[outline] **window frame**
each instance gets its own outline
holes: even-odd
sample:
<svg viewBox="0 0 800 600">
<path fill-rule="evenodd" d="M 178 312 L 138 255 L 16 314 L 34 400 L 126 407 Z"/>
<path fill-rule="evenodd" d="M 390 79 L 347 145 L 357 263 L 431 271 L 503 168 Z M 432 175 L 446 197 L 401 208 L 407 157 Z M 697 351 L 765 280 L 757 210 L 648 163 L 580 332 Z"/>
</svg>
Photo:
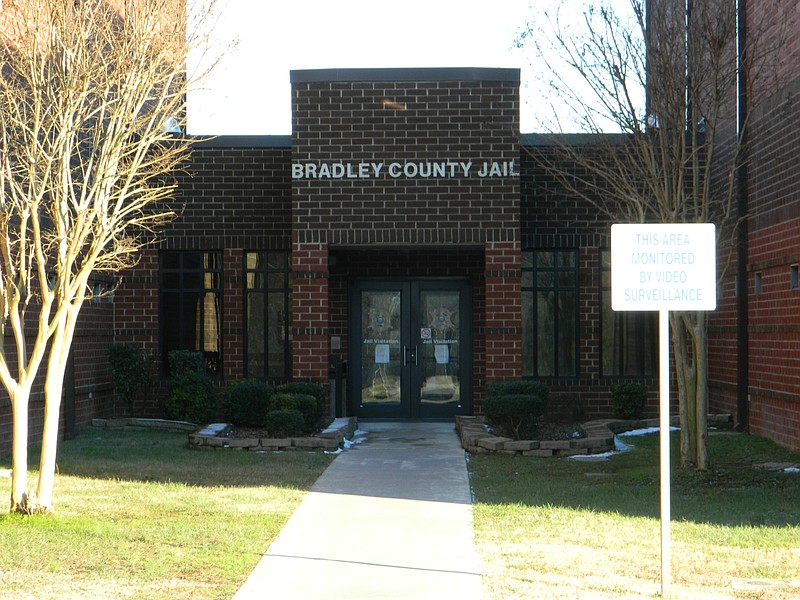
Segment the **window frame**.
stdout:
<svg viewBox="0 0 800 600">
<path fill-rule="evenodd" d="M 244 331 L 243 366 L 244 376 L 275 383 L 292 380 L 292 283 L 291 252 L 287 250 L 248 250 L 243 253 L 243 327 Z M 286 319 L 284 325 L 284 358 L 283 373 L 279 375 L 271 375 L 269 365 L 269 327 L 269 293 L 283 293 L 284 299 L 283 311 Z M 251 294 L 260 294 L 264 297 L 262 304 L 263 309 L 262 322 L 266 332 L 263 338 L 263 374 L 250 374 L 250 314 L 249 305 Z M 283 266 L 279 268 L 270 268 L 269 254 L 283 254 Z M 280 273 L 284 275 L 284 287 L 274 287 L 270 285 L 270 274 Z M 260 274 L 264 283 L 263 287 L 250 287 L 250 274 Z M 248 266 L 249 256 L 255 254 L 264 257 L 258 261 L 265 266 L 252 268 Z"/>
<path fill-rule="evenodd" d="M 605 340 L 608 333 L 605 325 L 607 312 L 615 313 L 611 307 L 611 253 L 609 248 L 600 248 L 599 339 L 599 374 L 602 379 L 614 379 L 640 380 L 657 378 L 659 366 L 658 345 L 658 313 L 653 311 L 617 311 L 620 319 L 634 322 L 630 324 L 623 324 L 623 328 L 632 326 L 639 331 L 639 335 L 633 334 L 643 342 L 633 355 L 643 357 L 649 352 L 651 368 L 649 372 L 641 365 L 637 367 L 636 372 L 626 372 L 623 367 L 621 372 L 606 372 Z M 625 360 L 614 356 L 611 362 L 622 367 Z M 649 350 L 646 342 L 648 329 L 652 339 Z M 614 349 L 614 354 L 623 353 L 624 348 Z M 645 358 L 643 365 L 647 362 Z M 650 319 L 650 323 L 645 322 Z"/>
<path fill-rule="evenodd" d="M 160 250 L 159 255 L 159 342 L 161 358 L 161 368 L 163 375 L 169 376 L 169 351 L 185 349 L 203 352 L 206 364 L 206 374 L 212 377 L 221 377 L 223 372 L 224 280 L 223 252 L 219 250 Z M 218 333 L 216 358 L 210 361 L 205 351 L 185 347 L 187 326 L 183 312 L 185 295 L 195 294 L 199 300 L 209 292 L 216 294 L 219 303 L 218 307 L 217 324 Z M 175 320 L 180 324 L 178 348 L 167 348 L 166 341 L 167 320 Z M 179 297 L 179 315 L 166 317 L 165 295 L 177 293 Z M 184 279 L 188 275 L 201 273 L 202 287 L 184 286 Z M 186 258 L 194 254 L 200 254 L 200 267 L 186 267 Z M 199 320 L 200 332 L 195 337 L 195 342 L 205 340 L 205 318 Z M 171 274 L 178 274 L 179 286 L 168 288 L 165 282 Z M 165 265 L 166 258 L 171 256 L 178 256 L 178 267 Z M 216 281 L 216 285 L 206 285 L 206 275 L 211 275 Z M 209 267 L 209 257 L 213 257 L 213 266 Z"/>
<path fill-rule="evenodd" d="M 524 308 L 524 294 L 530 294 L 530 308 L 532 320 L 532 339 L 522 341 L 532 344 L 531 365 L 522 365 L 523 377 L 528 379 L 551 380 L 577 380 L 580 376 L 580 249 L 574 248 L 530 248 L 522 251 L 521 286 L 522 303 Z M 560 355 L 561 351 L 559 330 L 563 328 L 563 318 L 558 314 L 554 315 L 554 332 L 551 350 L 553 355 L 553 374 L 543 374 L 539 372 L 540 356 L 539 337 L 538 300 L 539 292 L 552 291 L 557 299 L 562 293 L 572 293 L 574 297 L 574 305 L 571 326 L 574 332 L 571 342 L 574 352 L 569 370 L 561 364 Z M 543 253 L 553 253 L 553 266 L 545 268 L 540 267 L 537 258 Z M 552 273 L 552 285 L 539 285 L 539 274 L 545 272 Z M 560 275 L 564 273 L 572 274 L 572 284 L 568 286 L 562 285 Z M 572 265 L 562 265 L 560 255 L 568 253 L 572 255 Z M 530 255 L 529 266 L 525 266 L 525 254 Z M 523 339 L 525 334 L 525 327 L 523 326 Z M 558 299 L 554 305 L 559 306 Z"/>
</svg>

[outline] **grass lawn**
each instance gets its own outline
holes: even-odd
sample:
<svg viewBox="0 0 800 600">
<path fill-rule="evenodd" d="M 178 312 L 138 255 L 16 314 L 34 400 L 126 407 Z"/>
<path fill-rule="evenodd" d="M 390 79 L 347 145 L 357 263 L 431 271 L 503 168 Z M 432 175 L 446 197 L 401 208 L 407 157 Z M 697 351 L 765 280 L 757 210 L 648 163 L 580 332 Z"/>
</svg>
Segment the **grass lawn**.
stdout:
<svg viewBox="0 0 800 600">
<path fill-rule="evenodd" d="M 500 456 L 471 456 L 470 469 L 476 501 L 474 509 L 476 543 L 485 567 L 484 588 L 490 599 L 531 598 L 651 598 L 660 595 L 660 549 L 658 435 L 623 438 L 636 448 L 602 463 Z M 772 461 L 800 462 L 799 458 L 761 437 L 716 433 L 710 437 L 711 456 L 717 466 L 705 473 L 672 469 L 672 591 L 675 598 L 742 598 L 768 600 L 800 598 L 800 475 L 757 469 L 752 465 Z M 765 580 L 756 589 L 750 585 L 750 579 Z M 674 433 L 672 448 L 677 453 L 678 437 Z"/>
<path fill-rule="evenodd" d="M 299 452 L 264 454 L 232 451 L 209 452 L 184 449 L 187 435 L 144 431 L 114 431 L 86 429 L 76 439 L 60 443 L 53 515 L 26 517 L 6 513 L 0 514 L 0 598 L 26 599 L 113 598 L 230 599 L 332 458 L 323 454 Z M 0 498 L 10 499 L 10 477 L 0 477 Z M 29 485 L 35 485 L 36 473 L 31 471 Z M 38 457 L 32 455 L 30 464 L 38 465 Z M 1 467 L 10 467 L 7 459 Z"/>
</svg>

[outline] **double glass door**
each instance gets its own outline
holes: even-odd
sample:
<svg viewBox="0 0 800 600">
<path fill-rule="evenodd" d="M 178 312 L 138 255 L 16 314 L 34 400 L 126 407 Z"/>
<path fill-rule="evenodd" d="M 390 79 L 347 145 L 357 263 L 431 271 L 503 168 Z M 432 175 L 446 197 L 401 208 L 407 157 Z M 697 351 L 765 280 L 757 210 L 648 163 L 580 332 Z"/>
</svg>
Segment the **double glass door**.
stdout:
<svg viewBox="0 0 800 600">
<path fill-rule="evenodd" d="M 365 281 L 354 283 L 350 316 L 350 350 L 349 389 L 351 413 L 366 418 L 424 418 L 447 417 L 471 412 L 470 378 L 471 374 L 470 303 L 469 285 L 465 282 L 442 280 L 415 280 L 411 281 Z"/>
</svg>

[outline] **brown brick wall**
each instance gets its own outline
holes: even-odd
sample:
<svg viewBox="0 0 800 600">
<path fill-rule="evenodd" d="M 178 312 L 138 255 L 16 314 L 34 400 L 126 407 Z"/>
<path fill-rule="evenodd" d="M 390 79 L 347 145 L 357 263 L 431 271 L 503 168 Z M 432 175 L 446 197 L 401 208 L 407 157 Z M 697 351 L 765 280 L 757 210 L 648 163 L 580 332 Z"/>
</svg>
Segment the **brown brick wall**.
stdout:
<svg viewBox="0 0 800 600">
<path fill-rule="evenodd" d="M 305 178 L 293 180 L 293 215 L 294 237 L 296 242 L 324 242 L 334 245 L 389 244 L 475 244 L 494 239 L 517 240 L 519 193 L 517 176 L 477 177 L 484 160 L 516 164 L 519 158 L 518 144 L 519 106 L 518 81 L 426 81 L 424 69 L 415 81 L 294 81 L 292 89 L 293 113 L 293 164 L 302 165 L 382 163 L 381 175 L 364 178 Z M 459 166 L 447 167 L 448 177 L 390 176 L 390 163 L 413 164 L 450 161 L 472 165 L 466 177 Z"/>
<path fill-rule="evenodd" d="M 163 231 L 161 248 L 170 249 L 218 250 L 232 248 L 254 249 L 289 249 L 291 226 L 291 184 L 289 166 L 291 150 L 287 148 L 251 148 L 209 147 L 201 145 L 194 149 L 185 173 L 179 175 L 176 208 L 180 213 L 178 218 Z"/>
</svg>

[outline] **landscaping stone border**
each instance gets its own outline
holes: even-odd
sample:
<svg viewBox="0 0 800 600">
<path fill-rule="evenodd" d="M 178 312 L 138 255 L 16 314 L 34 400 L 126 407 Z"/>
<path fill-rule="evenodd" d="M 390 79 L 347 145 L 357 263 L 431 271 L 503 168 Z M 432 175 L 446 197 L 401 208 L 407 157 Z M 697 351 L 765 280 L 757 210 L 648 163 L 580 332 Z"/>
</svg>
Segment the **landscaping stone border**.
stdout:
<svg viewBox="0 0 800 600">
<path fill-rule="evenodd" d="M 487 432 L 484 417 L 455 416 L 456 428 L 461 440 L 462 447 L 468 452 L 475 454 L 483 454 L 494 453 L 514 456 L 537 457 L 571 456 L 585 454 L 600 454 L 614 449 L 614 433 L 608 426 L 608 421 L 592 421 L 582 424 L 586 437 L 564 440 L 548 441 L 526 440 L 513 440 L 509 438 L 497 436 Z"/>
<path fill-rule="evenodd" d="M 311 437 L 276 438 L 231 438 L 232 425 L 224 423 L 211 424 L 189 435 L 187 448 L 203 450 L 236 450 L 259 451 L 335 451 L 343 447 L 345 439 L 352 439 L 357 427 L 357 420 L 353 417 L 335 419 L 327 428 L 315 436 Z"/>
<path fill-rule="evenodd" d="M 566 457 L 570 456 L 600 454 L 614 450 L 615 446 L 614 436 L 629 430 L 659 426 L 659 419 L 631 420 L 608 419 L 591 421 L 581 424 L 586 437 L 565 440 L 549 441 L 525 440 L 521 441 L 493 435 L 487 431 L 484 417 L 464 416 L 455 416 L 455 425 L 463 448 L 468 452 L 475 454 L 495 453 L 504 455 L 534 457 Z M 709 415 L 709 427 L 728 429 L 732 426 L 732 415 L 728 414 Z M 674 416 L 670 418 L 671 426 L 678 426 L 678 416 Z"/>
</svg>

